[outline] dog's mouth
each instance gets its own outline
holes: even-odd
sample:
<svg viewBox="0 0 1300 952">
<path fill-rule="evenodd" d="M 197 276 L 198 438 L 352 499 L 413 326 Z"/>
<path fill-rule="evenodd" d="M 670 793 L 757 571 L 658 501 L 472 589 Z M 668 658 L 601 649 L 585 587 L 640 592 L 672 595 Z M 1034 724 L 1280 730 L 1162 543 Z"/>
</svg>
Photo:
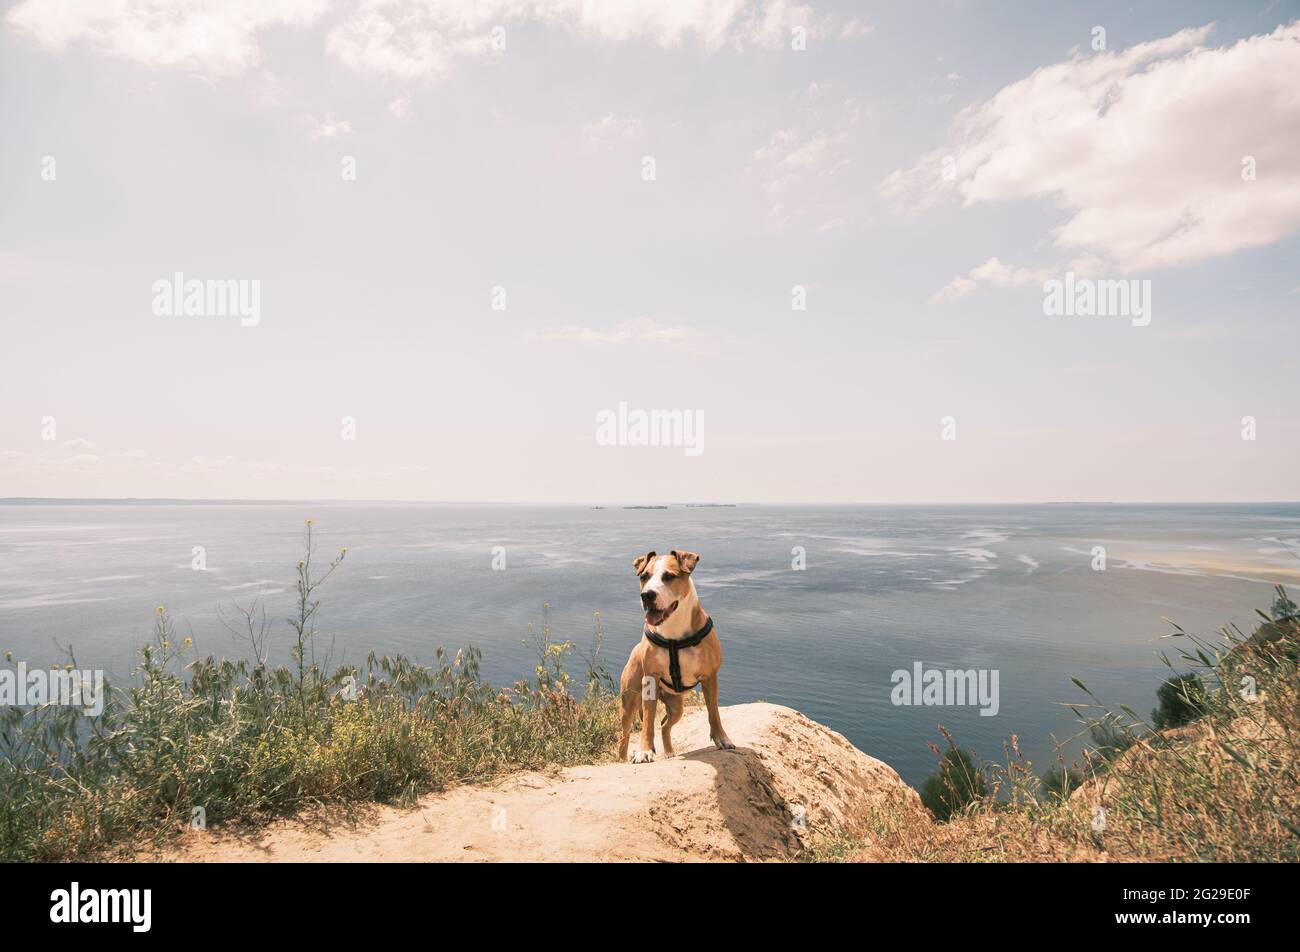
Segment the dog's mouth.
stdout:
<svg viewBox="0 0 1300 952">
<path fill-rule="evenodd" d="M 656 627 L 663 624 L 673 613 L 677 608 L 679 603 L 676 599 L 672 604 L 665 609 L 649 608 L 645 609 L 645 619 L 647 624 L 652 627 Z"/>
</svg>

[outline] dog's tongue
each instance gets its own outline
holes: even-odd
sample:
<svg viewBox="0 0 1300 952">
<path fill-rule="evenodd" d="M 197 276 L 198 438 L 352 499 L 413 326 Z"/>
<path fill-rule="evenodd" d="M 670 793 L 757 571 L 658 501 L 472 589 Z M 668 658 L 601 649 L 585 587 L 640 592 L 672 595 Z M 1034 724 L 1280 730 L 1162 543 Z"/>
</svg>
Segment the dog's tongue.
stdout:
<svg viewBox="0 0 1300 952">
<path fill-rule="evenodd" d="M 648 610 L 645 614 L 646 623 L 654 628 L 661 624 L 670 616 L 677 606 L 677 602 L 675 600 L 673 604 L 666 609 L 654 609 Z"/>
</svg>

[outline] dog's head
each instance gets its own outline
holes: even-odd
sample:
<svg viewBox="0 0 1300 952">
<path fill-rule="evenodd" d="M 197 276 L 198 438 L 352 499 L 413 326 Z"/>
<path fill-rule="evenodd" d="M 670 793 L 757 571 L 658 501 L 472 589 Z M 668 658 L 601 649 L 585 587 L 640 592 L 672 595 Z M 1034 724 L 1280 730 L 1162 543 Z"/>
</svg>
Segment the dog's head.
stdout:
<svg viewBox="0 0 1300 952">
<path fill-rule="evenodd" d="M 652 551 L 638 557 L 632 562 L 640 581 L 641 601 L 646 623 L 654 628 L 665 623 L 681 604 L 694 596 L 694 588 L 690 575 L 700 559 L 697 553 L 674 550 L 663 557 Z"/>
</svg>

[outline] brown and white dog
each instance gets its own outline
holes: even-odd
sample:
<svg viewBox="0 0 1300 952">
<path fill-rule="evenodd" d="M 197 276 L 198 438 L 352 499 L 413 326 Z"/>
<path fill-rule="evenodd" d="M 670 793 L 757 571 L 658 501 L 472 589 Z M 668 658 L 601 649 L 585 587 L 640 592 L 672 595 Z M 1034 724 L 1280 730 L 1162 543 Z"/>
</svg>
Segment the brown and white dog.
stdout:
<svg viewBox="0 0 1300 952">
<path fill-rule="evenodd" d="M 698 684 L 703 686 L 712 740 L 719 749 L 735 749 L 720 723 L 718 704 L 718 674 L 723 658 L 719 637 L 700 604 L 691 576 L 700 558 L 696 553 L 674 550 L 664 557 L 652 551 L 635 559 L 633 565 L 639 578 L 645 625 L 641 639 L 633 649 L 620 678 L 622 717 L 619 751 L 620 761 L 627 757 L 631 728 L 638 710 L 642 715 L 641 748 L 633 757 L 634 764 L 652 761 L 655 754 L 654 723 L 658 700 L 662 700 L 667 711 L 662 726 L 663 753 L 672 756 L 671 728 L 683 714 L 684 696 Z M 670 648 L 655 644 L 648 632 L 659 642 L 679 642 L 689 647 Z M 677 678 L 674 684 L 671 656 L 677 657 Z M 698 643 L 692 644 L 707 627 L 711 628 Z"/>
</svg>

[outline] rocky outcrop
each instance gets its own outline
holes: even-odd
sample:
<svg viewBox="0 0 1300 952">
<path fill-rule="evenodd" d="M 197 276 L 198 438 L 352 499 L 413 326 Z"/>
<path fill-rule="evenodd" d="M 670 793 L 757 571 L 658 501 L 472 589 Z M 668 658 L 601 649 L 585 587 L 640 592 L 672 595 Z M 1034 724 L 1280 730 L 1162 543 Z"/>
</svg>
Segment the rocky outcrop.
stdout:
<svg viewBox="0 0 1300 952">
<path fill-rule="evenodd" d="M 738 749 L 720 752 L 709 742 L 705 711 L 691 708 L 673 731 L 677 755 L 645 764 L 607 763 L 517 775 L 490 784 L 472 785 L 426 796 L 410 809 L 377 806 L 324 809 L 250 831 L 190 831 L 161 858 L 182 861 L 685 861 L 790 860 L 819 841 L 857 832 L 862 817 L 881 809 L 914 811 L 929 822 L 918 796 L 890 767 L 858 750 L 841 735 L 787 707 L 754 702 L 722 708 L 722 718 Z"/>
</svg>

